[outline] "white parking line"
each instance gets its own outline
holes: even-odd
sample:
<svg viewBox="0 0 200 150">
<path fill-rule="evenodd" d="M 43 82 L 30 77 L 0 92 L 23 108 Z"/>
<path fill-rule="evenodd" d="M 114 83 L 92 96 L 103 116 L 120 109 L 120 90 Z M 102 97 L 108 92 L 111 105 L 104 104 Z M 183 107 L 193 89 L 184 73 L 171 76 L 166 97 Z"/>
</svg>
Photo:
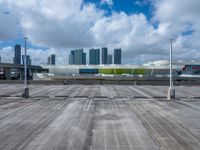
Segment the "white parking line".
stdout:
<svg viewBox="0 0 200 150">
<path fill-rule="evenodd" d="M 86 111 L 88 111 L 92 102 L 93 99 L 91 98 L 89 102 L 88 107 L 87 106 Z"/>
<path fill-rule="evenodd" d="M 89 97 L 86 102 L 83 108 L 84 111 L 88 111 L 92 102 L 94 94 L 94 91 Z"/>
<path fill-rule="evenodd" d="M 87 108 L 88 102 L 91 100 L 88 98 L 84 106 L 83 105 L 83 110 L 86 111 L 86 106 Z"/>
</svg>

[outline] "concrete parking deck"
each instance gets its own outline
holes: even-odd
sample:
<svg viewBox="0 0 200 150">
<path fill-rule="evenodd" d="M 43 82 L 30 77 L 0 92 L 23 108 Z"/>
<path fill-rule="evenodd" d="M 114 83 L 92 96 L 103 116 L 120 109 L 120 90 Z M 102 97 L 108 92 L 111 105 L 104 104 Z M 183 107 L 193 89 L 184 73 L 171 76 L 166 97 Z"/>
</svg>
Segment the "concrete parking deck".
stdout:
<svg viewBox="0 0 200 150">
<path fill-rule="evenodd" d="M 30 99 L 24 99 L 20 98 L 23 85 L 14 85 L 0 84 L 0 150 L 90 150 L 168 150 L 182 149 L 187 150 L 199 150 L 200 146 L 200 87 L 194 86 L 187 87 L 181 86 L 176 87 L 176 93 L 177 99 L 170 101 L 166 100 L 168 86 L 135 86 L 103 85 L 29 85 L 30 89 Z"/>
</svg>

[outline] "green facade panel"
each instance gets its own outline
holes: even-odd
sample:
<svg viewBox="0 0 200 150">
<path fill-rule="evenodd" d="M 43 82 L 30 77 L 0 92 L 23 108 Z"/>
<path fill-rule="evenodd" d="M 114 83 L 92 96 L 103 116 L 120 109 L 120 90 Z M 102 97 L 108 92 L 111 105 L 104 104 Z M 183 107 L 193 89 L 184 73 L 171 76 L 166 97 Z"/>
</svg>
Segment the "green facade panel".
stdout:
<svg viewBox="0 0 200 150">
<path fill-rule="evenodd" d="M 145 70 L 143 69 L 133 69 L 133 74 L 143 74 L 141 75 L 145 74 Z"/>
<path fill-rule="evenodd" d="M 99 73 L 104 74 L 114 74 L 114 69 L 99 69 Z"/>
<path fill-rule="evenodd" d="M 141 75 L 145 74 L 145 70 L 143 69 L 116 69 L 110 68 L 112 69 L 99 69 L 99 73 L 104 74 L 112 74 L 116 75 L 127 74 L 143 74 Z"/>
</svg>

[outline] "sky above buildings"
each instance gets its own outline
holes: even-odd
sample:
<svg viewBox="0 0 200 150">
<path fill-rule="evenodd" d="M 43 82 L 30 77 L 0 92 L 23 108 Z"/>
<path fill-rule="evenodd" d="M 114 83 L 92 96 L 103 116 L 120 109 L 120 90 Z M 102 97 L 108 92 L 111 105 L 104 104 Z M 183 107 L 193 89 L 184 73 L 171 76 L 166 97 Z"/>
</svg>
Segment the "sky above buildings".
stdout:
<svg viewBox="0 0 200 150">
<path fill-rule="evenodd" d="M 67 64 L 69 51 L 72 49 L 84 48 L 86 52 L 90 48 L 100 48 L 107 45 L 112 55 L 114 48 L 122 48 L 123 63 L 136 64 L 140 64 L 151 61 L 160 60 L 165 60 L 169 59 L 169 37 L 175 37 L 173 51 L 175 60 L 184 60 L 188 61 L 193 60 L 199 61 L 200 55 L 200 21 L 199 17 L 200 11 L 200 0 L 54 0 L 4 0 L 0 0 L 0 52 L 3 62 L 12 62 L 13 55 L 13 46 L 16 44 L 24 44 L 23 37 L 28 36 L 28 54 L 31 56 L 33 64 L 47 63 L 47 58 L 50 54 L 55 53 L 57 63 L 62 64 Z"/>
</svg>

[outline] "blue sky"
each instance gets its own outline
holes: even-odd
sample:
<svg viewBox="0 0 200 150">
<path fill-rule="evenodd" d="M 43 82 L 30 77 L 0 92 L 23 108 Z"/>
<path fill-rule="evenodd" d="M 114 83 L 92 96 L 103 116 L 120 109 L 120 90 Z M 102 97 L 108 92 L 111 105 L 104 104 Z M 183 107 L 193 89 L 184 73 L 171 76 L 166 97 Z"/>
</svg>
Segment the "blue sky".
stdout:
<svg viewBox="0 0 200 150">
<path fill-rule="evenodd" d="M 68 54 L 71 49 L 83 48 L 86 52 L 91 48 L 100 48 L 106 45 L 109 49 L 109 53 L 112 54 L 114 48 L 122 48 L 123 59 L 123 63 L 137 64 L 138 62 L 141 64 L 158 60 L 168 60 L 169 49 L 168 42 L 169 37 L 175 36 L 174 47 L 174 59 L 189 61 L 194 60 L 198 61 L 200 56 L 199 52 L 200 46 L 199 42 L 200 36 L 200 21 L 199 17 L 200 11 L 200 0 L 182 0 L 180 6 L 180 0 L 56 0 L 53 4 L 51 0 L 33 0 L 29 1 L 23 0 L 0 0 L 0 52 L 3 62 L 11 62 L 13 55 L 13 46 L 16 44 L 24 45 L 23 37 L 25 34 L 28 38 L 28 52 L 31 56 L 32 60 L 35 64 L 45 63 L 48 56 L 52 53 L 56 53 L 57 64 L 68 64 Z"/>
<path fill-rule="evenodd" d="M 151 16 L 151 7 L 150 2 L 143 3 L 145 2 L 142 0 L 141 1 L 141 5 L 137 4 L 138 0 L 113 0 L 113 5 L 111 6 L 104 4 L 105 5 L 101 5 L 101 1 L 99 0 L 83 0 L 86 2 L 90 2 L 95 3 L 97 7 L 101 9 L 106 9 L 110 14 L 113 11 L 119 12 L 122 11 L 128 14 L 138 13 L 142 13 L 146 15 L 149 19 Z"/>
</svg>

